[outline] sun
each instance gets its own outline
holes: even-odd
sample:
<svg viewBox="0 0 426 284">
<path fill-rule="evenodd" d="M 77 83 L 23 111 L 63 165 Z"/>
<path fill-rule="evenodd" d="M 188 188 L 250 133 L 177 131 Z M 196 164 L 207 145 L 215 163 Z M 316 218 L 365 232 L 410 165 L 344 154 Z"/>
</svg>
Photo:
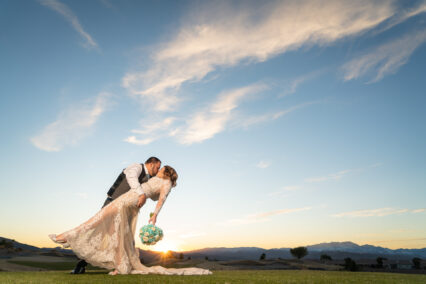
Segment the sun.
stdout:
<svg viewBox="0 0 426 284">
<path fill-rule="evenodd" d="M 171 240 L 162 240 L 153 246 L 153 250 L 155 251 L 159 251 L 164 253 L 168 251 L 178 251 L 179 249 L 179 247 L 176 242 L 175 242 Z"/>
</svg>

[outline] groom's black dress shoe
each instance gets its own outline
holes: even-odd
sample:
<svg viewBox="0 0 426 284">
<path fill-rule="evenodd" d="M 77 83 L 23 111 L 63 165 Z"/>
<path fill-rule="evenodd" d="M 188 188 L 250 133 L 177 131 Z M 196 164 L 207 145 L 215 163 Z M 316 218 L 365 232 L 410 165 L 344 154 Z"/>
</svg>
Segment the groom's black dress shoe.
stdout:
<svg viewBox="0 0 426 284">
<path fill-rule="evenodd" d="M 81 274 L 85 273 L 85 267 L 87 266 L 87 262 L 83 260 L 80 260 L 77 264 L 75 268 L 74 267 L 74 271 L 73 269 L 70 274 Z"/>
<path fill-rule="evenodd" d="M 69 273 L 71 274 L 81 274 L 85 273 L 85 267 L 79 267 L 81 268 L 76 268 Z"/>
</svg>

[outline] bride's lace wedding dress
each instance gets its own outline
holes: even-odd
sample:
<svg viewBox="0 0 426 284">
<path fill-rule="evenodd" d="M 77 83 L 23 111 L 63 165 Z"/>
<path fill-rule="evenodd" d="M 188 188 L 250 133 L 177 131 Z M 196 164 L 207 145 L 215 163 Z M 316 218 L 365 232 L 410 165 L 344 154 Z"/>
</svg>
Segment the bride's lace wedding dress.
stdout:
<svg viewBox="0 0 426 284">
<path fill-rule="evenodd" d="M 86 222 L 73 229 L 63 233 L 68 244 L 79 258 L 85 260 L 92 265 L 109 269 L 117 269 L 119 274 L 156 274 L 179 275 L 199 275 L 212 274 L 209 270 L 194 267 L 177 269 L 158 266 L 147 267 L 141 264 L 139 257 L 139 252 L 135 245 L 134 239 L 137 219 L 139 211 L 137 205 L 139 194 L 136 190 L 131 189 L 103 208 Z M 171 181 L 157 177 L 153 177 L 147 182 L 141 185 L 148 198 L 157 200 L 163 190 L 162 197 L 167 196 L 171 188 Z"/>
</svg>

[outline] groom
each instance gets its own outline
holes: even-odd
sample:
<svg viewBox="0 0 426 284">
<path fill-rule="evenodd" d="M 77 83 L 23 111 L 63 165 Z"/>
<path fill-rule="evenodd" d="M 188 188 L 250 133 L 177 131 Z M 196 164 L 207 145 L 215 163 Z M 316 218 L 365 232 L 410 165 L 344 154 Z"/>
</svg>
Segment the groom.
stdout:
<svg viewBox="0 0 426 284">
<path fill-rule="evenodd" d="M 154 157 L 150 157 L 144 164 L 140 164 L 136 163 L 132 164 L 123 170 L 109 190 L 107 194 L 108 195 L 102 207 L 104 207 L 120 196 L 128 191 L 132 188 L 140 188 L 142 183 L 146 183 L 149 179 L 157 174 L 161 166 L 161 162 L 158 158 Z M 85 273 L 85 267 L 87 266 L 87 262 L 84 260 L 80 260 L 77 264 L 75 268 L 70 274 L 80 274 Z M 145 195 L 141 195 L 140 199 L 138 201 L 138 206 L 141 207 L 143 206 L 146 200 Z"/>
</svg>

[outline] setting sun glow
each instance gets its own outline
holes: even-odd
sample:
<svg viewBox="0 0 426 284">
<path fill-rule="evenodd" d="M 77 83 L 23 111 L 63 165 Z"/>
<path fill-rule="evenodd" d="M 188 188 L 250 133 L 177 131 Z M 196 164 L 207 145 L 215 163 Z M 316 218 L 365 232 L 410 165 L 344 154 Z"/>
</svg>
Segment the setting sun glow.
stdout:
<svg viewBox="0 0 426 284">
<path fill-rule="evenodd" d="M 179 247 L 177 243 L 173 241 L 169 240 L 160 240 L 156 245 L 152 246 L 152 250 L 155 251 L 160 251 L 164 253 L 168 251 L 178 251 L 179 249 Z"/>
</svg>

